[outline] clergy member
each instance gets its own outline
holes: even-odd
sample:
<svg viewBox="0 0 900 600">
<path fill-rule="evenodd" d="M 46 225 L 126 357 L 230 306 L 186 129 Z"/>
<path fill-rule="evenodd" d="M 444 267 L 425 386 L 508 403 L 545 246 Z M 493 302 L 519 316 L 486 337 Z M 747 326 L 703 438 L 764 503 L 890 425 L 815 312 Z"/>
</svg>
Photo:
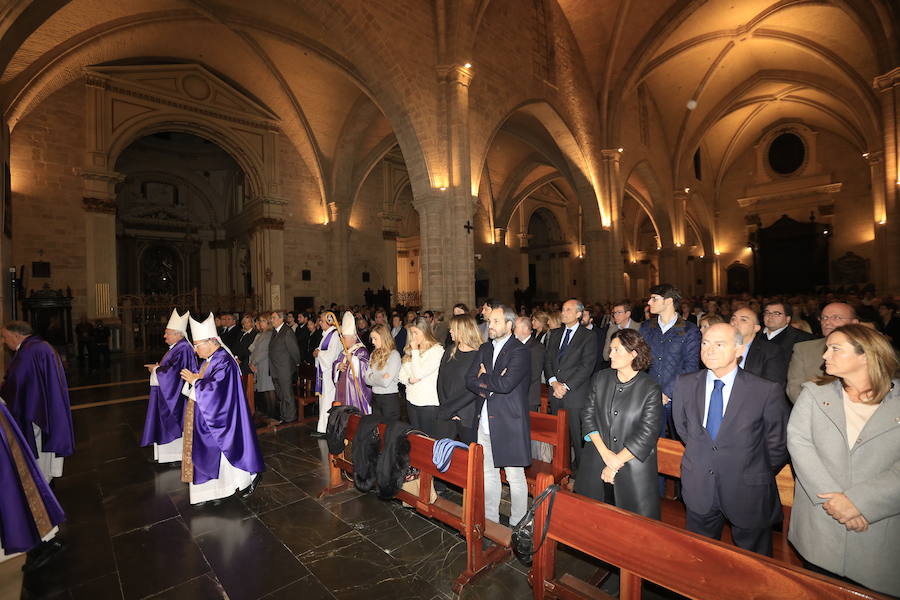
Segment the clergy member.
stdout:
<svg viewBox="0 0 900 600">
<path fill-rule="evenodd" d="M 16 353 L 7 368 L 6 376 L 0 389 L 0 396 L 5 400 L 46 480 L 62 476 L 64 457 L 72 455 L 74 451 L 74 438 L 66 375 L 59 357 L 50 344 L 33 334 L 31 326 L 24 321 L 10 321 L 0 331 L 4 344 Z"/>
<path fill-rule="evenodd" d="M 214 317 L 211 313 L 203 323 L 189 319 L 195 350 L 202 360 L 199 372 L 183 369 L 180 376 L 191 386 L 184 414 L 182 481 L 189 483 L 191 504 L 202 505 L 206 504 L 217 505 L 224 499 L 238 492 L 245 498 L 254 492 L 265 467 L 241 383 L 239 366 L 234 358 L 222 344 L 215 327 Z"/>
<path fill-rule="evenodd" d="M 319 418 L 316 431 L 310 433 L 311 437 L 324 438 L 327 426 L 328 413 L 335 398 L 335 389 L 334 380 L 329 375 L 333 365 L 343 349 L 342 344 L 333 321 L 336 317 L 331 312 L 322 312 L 320 316 L 320 325 L 323 332 L 321 341 L 317 349 L 313 352 L 316 368 L 316 393 L 319 397 Z"/>
<path fill-rule="evenodd" d="M 198 366 L 194 349 L 187 339 L 189 312 L 181 316 L 174 308 L 163 335 L 169 349 L 158 363 L 145 365 L 150 373 L 150 395 L 141 446 L 153 444 L 154 460 L 160 463 L 174 463 L 182 460 L 182 439 L 184 406 L 188 397 L 183 393 L 184 383 L 181 377 L 181 372 L 184 368 L 196 373 Z"/>
<path fill-rule="evenodd" d="M 365 414 L 371 414 L 371 388 L 365 384 L 365 375 L 368 370 L 370 357 L 369 352 L 358 336 L 354 315 L 349 311 L 344 313 L 341 329 L 342 342 L 343 350 L 334 362 L 332 371 L 335 384 L 335 400 L 346 406 L 353 406 Z"/>
<path fill-rule="evenodd" d="M 65 520 L 65 515 L 38 466 L 27 439 L 20 430 L 4 401 L 0 398 L 0 562 L 11 559 L 22 552 L 29 552 L 23 571 L 32 571 L 46 563 L 64 547 L 55 538 L 59 524 Z"/>
</svg>

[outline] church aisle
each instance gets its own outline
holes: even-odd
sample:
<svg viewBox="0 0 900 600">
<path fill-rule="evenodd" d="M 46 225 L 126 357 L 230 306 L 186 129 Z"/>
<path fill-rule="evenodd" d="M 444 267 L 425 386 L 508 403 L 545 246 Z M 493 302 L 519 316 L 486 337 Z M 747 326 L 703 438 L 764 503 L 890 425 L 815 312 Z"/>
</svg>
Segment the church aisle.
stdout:
<svg viewBox="0 0 900 600">
<path fill-rule="evenodd" d="M 318 599 L 385 598 L 434 599 L 451 598 L 451 582 L 464 562 L 464 543 L 458 536 L 394 502 L 385 502 L 352 490 L 319 502 L 315 495 L 326 485 L 325 444 L 309 437 L 305 426 L 267 434 L 259 437 L 268 468 L 260 488 L 246 501 L 234 497 L 217 507 L 196 509 L 189 504 L 187 486 L 180 482 L 180 470 L 149 463 L 149 450 L 137 447 L 147 402 L 139 401 L 73 411 L 77 445 L 75 455 L 67 460 L 65 475 L 54 486 L 68 518 L 60 533 L 68 548 L 45 567 L 26 576 L 23 599 L 192 598 L 298 598 Z M 463 598 L 521 598 L 531 596 L 525 573 L 511 560 L 470 586 Z"/>
</svg>

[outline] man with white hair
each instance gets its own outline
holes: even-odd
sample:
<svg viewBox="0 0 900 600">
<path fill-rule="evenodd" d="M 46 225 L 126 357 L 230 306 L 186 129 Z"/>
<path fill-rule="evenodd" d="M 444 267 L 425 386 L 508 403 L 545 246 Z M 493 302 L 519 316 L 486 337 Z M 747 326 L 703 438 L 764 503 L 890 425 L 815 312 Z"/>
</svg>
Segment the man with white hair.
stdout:
<svg viewBox="0 0 900 600">
<path fill-rule="evenodd" d="M 855 310 L 851 305 L 840 302 L 836 302 L 826 305 L 822 310 L 819 318 L 821 325 L 823 338 L 796 343 L 793 348 L 788 370 L 786 391 L 791 402 L 795 402 L 800 393 L 803 384 L 824 374 L 822 357 L 825 351 L 825 339 L 836 328 L 846 324 L 854 324 L 859 322 Z"/>
<path fill-rule="evenodd" d="M 197 358 L 193 347 L 186 339 L 190 312 L 180 315 L 174 308 L 164 332 L 164 339 L 169 348 L 159 362 L 145 365 L 150 373 L 150 393 L 141 446 L 153 445 L 154 454 L 153 459 L 160 463 L 173 463 L 182 460 L 182 442 L 184 406 L 187 401 L 181 376 L 182 369 L 197 371 Z"/>
<path fill-rule="evenodd" d="M 190 319 L 193 345 L 202 362 L 198 373 L 185 368 L 180 375 L 190 386 L 189 399 L 185 408 L 183 437 L 182 481 L 190 484 L 190 504 L 201 505 L 208 504 L 215 505 L 239 491 L 244 498 L 253 493 L 264 469 L 263 459 L 240 379 L 240 370 L 236 361 L 223 345 L 215 329 L 214 318 L 211 313 L 203 323 Z"/>
<path fill-rule="evenodd" d="M 358 409 L 364 414 L 371 414 L 371 404 L 372 388 L 365 384 L 365 376 L 368 371 L 370 358 L 368 350 L 360 340 L 355 323 L 354 315 L 349 311 L 344 313 L 341 329 L 343 352 L 338 355 L 332 366 L 332 373 L 335 384 L 335 400 L 346 406 L 352 406 Z"/>
</svg>

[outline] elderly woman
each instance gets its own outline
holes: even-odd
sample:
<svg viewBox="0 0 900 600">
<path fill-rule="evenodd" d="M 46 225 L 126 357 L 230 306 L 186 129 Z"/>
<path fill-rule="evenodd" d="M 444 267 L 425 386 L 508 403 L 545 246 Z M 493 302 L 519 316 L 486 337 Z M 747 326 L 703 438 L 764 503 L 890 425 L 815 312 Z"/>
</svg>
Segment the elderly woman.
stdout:
<svg viewBox="0 0 900 600">
<path fill-rule="evenodd" d="M 900 392 L 897 378 L 898 360 L 887 340 L 879 333 L 860 325 L 850 324 L 836 329 L 826 338 L 825 375 L 817 381 L 804 384 L 791 414 L 788 426 L 788 445 L 796 478 L 795 493 L 789 537 L 809 568 L 832 575 L 845 577 L 879 592 L 900 596 L 900 572 L 897 561 L 900 550 Z"/>
<path fill-rule="evenodd" d="M 592 443 L 595 451 L 585 447 L 576 480 L 575 492 L 654 519 L 660 519 L 660 505 L 656 445 L 663 417 L 663 407 L 660 387 L 653 378 L 644 371 L 650 364 L 652 353 L 638 331 L 629 328 L 614 332 L 610 344 L 611 369 L 602 370 L 594 376 L 588 402 L 582 413 L 585 441 Z"/>
<path fill-rule="evenodd" d="M 254 375 L 254 391 L 262 402 L 257 401 L 256 406 L 257 410 L 273 418 L 277 414 L 277 408 L 275 404 L 274 383 L 269 372 L 269 364 L 268 349 L 272 334 L 272 330 L 269 313 L 264 312 L 258 315 L 255 323 L 258 333 L 249 347 L 250 354 L 249 359 L 249 369 Z"/>
</svg>

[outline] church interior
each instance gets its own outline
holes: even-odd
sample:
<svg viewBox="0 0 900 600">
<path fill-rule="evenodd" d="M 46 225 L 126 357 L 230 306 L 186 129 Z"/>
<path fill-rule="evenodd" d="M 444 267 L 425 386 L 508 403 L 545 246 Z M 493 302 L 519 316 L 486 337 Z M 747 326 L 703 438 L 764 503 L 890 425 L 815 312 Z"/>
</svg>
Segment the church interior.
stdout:
<svg viewBox="0 0 900 600">
<path fill-rule="evenodd" d="M 900 5 L 889 0 L 202 0 L 6 0 L 0 8 L 0 259 L 7 277 L 0 288 L 4 319 L 38 320 L 42 332 L 71 345 L 77 321 L 101 322 L 110 329 L 114 368 L 104 374 L 69 375 L 78 451 L 55 490 L 68 515 L 66 558 L 58 568 L 27 577 L 22 598 L 450 598 L 466 542 L 443 524 L 354 491 L 319 499 L 327 480 L 325 447 L 295 428 L 260 436 L 268 478 L 254 499 L 200 512 L 188 503 L 176 472 L 148 464 L 137 443 L 145 406 L 146 378 L 139 354 L 154 346 L 160 316 L 175 306 L 234 312 L 366 304 L 367 294 L 384 291 L 394 304 L 444 311 L 488 297 L 558 302 L 574 296 L 592 302 L 645 298 L 650 286 L 671 282 L 686 296 L 864 293 L 900 296 Z M 464 589 L 465 598 L 530 597 L 527 570 L 511 559 Z M 584 575 L 596 565 L 573 553 L 559 559 Z M 646 585 L 643 597 L 675 597 Z"/>
</svg>

